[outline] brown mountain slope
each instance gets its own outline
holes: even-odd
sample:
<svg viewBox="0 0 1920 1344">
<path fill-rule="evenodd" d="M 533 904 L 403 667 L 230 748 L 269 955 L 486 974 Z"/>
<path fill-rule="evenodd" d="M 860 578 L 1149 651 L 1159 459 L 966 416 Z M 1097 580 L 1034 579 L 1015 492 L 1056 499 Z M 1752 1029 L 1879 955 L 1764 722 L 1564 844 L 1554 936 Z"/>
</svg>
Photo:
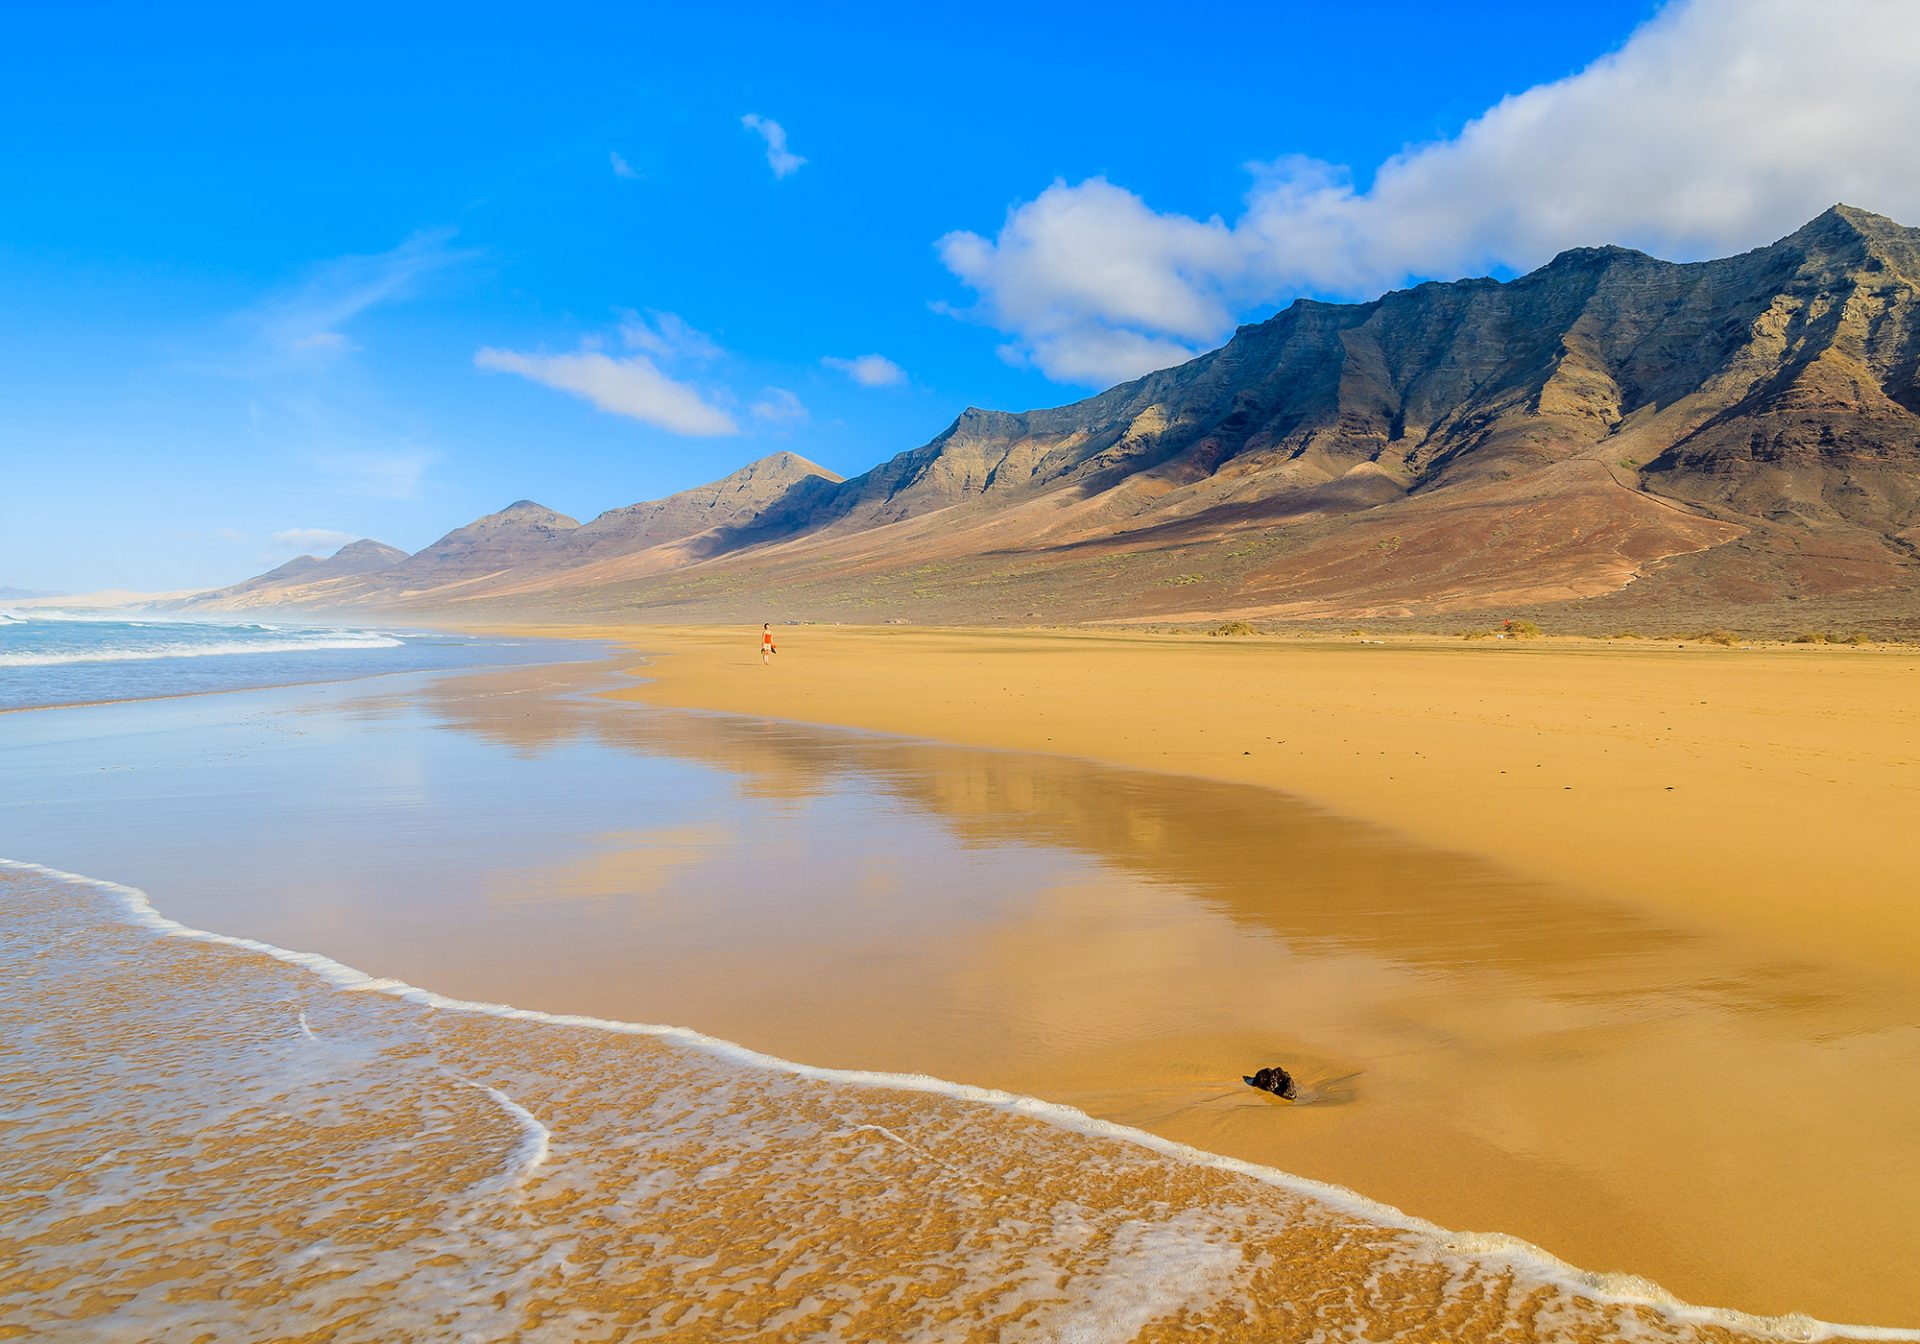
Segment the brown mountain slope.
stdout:
<svg viewBox="0 0 1920 1344">
<path fill-rule="evenodd" d="M 406 551 L 369 539 L 360 539 L 343 546 L 326 559 L 305 554 L 247 581 L 197 596 L 183 605 L 219 607 L 290 605 L 308 601 L 313 590 L 325 591 L 334 581 L 355 579 L 384 570 L 409 558 Z"/>
<path fill-rule="evenodd" d="M 1616 247 L 1574 249 L 1520 279 L 1428 283 L 1360 305 L 1300 301 L 1206 355 L 1067 406 L 1018 414 L 969 409 L 933 441 L 840 484 L 811 478 L 741 525 L 704 531 L 698 545 L 679 545 L 682 511 L 667 501 L 609 515 L 596 548 L 572 538 L 423 597 L 467 609 L 652 612 L 687 617 L 827 616 L 940 620 L 1190 618 L 1233 612 L 1280 616 L 1404 614 L 1676 594 L 1697 606 L 1914 592 L 1920 526 L 1920 232 L 1841 205 L 1776 244 L 1728 259 L 1678 265 Z M 421 601 L 391 587 L 391 571 L 372 586 L 381 600 Z"/>
<path fill-rule="evenodd" d="M 738 534 L 794 515 L 804 517 L 841 482 L 841 477 L 791 452 L 780 452 L 759 460 L 715 482 L 663 498 L 602 513 L 569 538 L 563 559 L 566 565 L 580 564 L 702 536 L 710 538 L 710 549 L 725 549 Z"/>
<path fill-rule="evenodd" d="M 1679 266 L 1618 248 L 1578 249 L 1517 280 L 1432 283 L 1356 306 L 1300 301 L 1268 322 L 1241 329 L 1225 348 L 1067 407 L 1016 415 L 970 410 L 935 441 L 849 482 L 821 521 L 834 528 L 869 527 L 972 501 L 1009 503 L 1060 487 L 1109 498 L 1102 521 L 1121 526 L 1129 513 L 1196 517 L 1220 505 L 1286 498 L 1282 512 L 1344 506 L 1322 488 L 1365 464 L 1375 485 L 1357 503 L 1385 503 L 1387 481 L 1409 491 L 1500 481 L 1586 456 L 1620 465 L 1617 444 L 1652 446 L 1623 471 L 1652 463 L 1643 485 L 1691 502 L 1721 501 L 1762 517 L 1794 488 L 1728 459 L 1728 434 L 1765 429 L 1791 446 L 1832 431 L 1856 445 L 1813 454 L 1811 473 L 1844 476 L 1863 467 L 1890 478 L 1868 492 L 1878 507 L 1831 483 L 1822 517 L 1859 523 L 1911 525 L 1916 395 L 1915 231 L 1839 206 L 1777 245 L 1731 259 Z"/>
<path fill-rule="evenodd" d="M 399 594 L 429 592 L 505 573 L 519 567 L 539 564 L 566 536 L 581 527 L 578 521 L 529 500 L 522 500 L 453 531 L 376 578 L 379 591 Z"/>
<path fill-rule="evenodd" d="M 338 569 L 307 557 L 245 583 L 205 596 L 209 605 L 276 603 L 286 605 L 433 605 L 479 591 L 497 595 L 520 584 L 545 582 L 560 572 L 578 570 L 591 575 L 658 570 L 740 544 L 765 526 L 780 532 L 842 478 L 788 451 L 761 459 L 717 481 L 663 498 L 609 511 L 584 524 L 525 499 L 457 530 L 412 556 L 388 547 L 382 564 Z"/>
</svg>

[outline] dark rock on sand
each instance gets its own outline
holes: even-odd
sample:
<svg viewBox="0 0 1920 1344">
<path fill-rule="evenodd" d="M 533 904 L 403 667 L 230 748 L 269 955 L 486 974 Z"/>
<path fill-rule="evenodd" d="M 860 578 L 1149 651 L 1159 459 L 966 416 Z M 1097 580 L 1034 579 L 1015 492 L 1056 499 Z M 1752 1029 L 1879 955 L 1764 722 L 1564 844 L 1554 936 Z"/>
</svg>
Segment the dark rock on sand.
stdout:
<svg viewBox="0 0 1920 1344">
<path fill-rule="evenodd" d="M 1297 1089 L 1294 1079 L 1284 1068 L 1277 1066 L 1259 1068 L 1253 1076 L 1243 1076 L 1243 1081 L 1254 1088 L 1271 1093 L 1284 1099 L 1293 1100 L 1297 1099 Z"/>
</svg>

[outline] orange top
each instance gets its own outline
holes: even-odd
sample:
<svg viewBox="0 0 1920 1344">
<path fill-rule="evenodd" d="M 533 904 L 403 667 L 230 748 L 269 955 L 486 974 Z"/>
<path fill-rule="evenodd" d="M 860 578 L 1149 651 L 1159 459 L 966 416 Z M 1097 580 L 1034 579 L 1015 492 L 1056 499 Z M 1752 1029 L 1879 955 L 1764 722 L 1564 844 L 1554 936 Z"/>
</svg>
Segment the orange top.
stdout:
<svg viewBox="0 0 1920 1344">
<path fill-rule="evenodd" d="M 763 645 L 770 646 L 773 644 L 773 637 L 770 631 L 763 631 Z"/>
</svg>

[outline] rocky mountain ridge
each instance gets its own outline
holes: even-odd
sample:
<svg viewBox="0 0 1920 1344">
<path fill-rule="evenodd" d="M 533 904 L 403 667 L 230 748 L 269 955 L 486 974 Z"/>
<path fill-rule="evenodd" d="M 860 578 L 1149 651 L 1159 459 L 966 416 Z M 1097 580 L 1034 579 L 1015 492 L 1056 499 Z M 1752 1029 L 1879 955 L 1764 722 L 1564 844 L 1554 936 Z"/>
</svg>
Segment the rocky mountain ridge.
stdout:
<svg viewBox="0 0 1920 1344">
<path fill-rule="evenodd" d="M 404 563 L 336 585 L 340 603 L 742 619 L 763 611 L 857 619 L 1106 619 L 1397 615 L 1669 595 L 1689 601 L 1786 601 L 1914 590 L 1920 512 L 1920 230 L 1839 205 L 1777 243 L 1734 257 L 1679 265 L 1615 246 L 1573 249 L 1518 279 L 1430 282 L 1357 305 L 1301 300 L 1207 354 L 1066 406 L 1016 413 L 969 408 L 935 439 L 846 481 L 785 453 L 695 491 L 606 513 L 584 526 L 526 502 L 459 530 Z"/>
</svg>

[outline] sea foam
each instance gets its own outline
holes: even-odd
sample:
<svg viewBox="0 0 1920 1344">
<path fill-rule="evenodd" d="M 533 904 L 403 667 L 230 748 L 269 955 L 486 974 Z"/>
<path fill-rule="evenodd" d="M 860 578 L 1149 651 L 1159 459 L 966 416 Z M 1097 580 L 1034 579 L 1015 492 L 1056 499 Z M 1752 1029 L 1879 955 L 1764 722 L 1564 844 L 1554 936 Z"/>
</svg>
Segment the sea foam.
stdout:
<svg viewBox="0 0 1920 1344">
<path fill-rule="evenodd" d="M 200 643 L 159 643 L 127 648 L 108 648 L 61 652 L 0 653 L 0 666 L 29 667 L 60 666 L 78 664 L 166 660 L 179 658 L 284 653 L 329 650 L 396 648 L 403 646 L 403 641 L 389 636 L 353 636 L 300 640 L 249 640 Z"/>
<path fill-rule="evenodd" d="M 129 921 L 162 936 L 243 949 L 301 968 L 339 991 L 383 995 L 442 1012 L 651 1038 L 738 1066 L 853 1088 L 934 1095 L 1036 1120 L 1059 1130 L 1122 1143 L 1184 1164 L 1249 1178 L 1386 1230 L 1411 1234 L 1428 1254 L 1480 1271 L 1511 1269 L 1527 1278 L 1556 1285 L 1589 1302 L 1644 1310 L 1670 1322 L 1729 1330 L 1764 1339 L 1811 1341 L 1835 1338 L 1920 1341 L 1920 1330 L 1839 1325 L 1802 1315 L 1770 1317 L 1686 1303 L 1643 1279 L 1585 1272 L 1524 1241 L 1503 1235 L 1451 1232 L 1348 1190 L 1261 1165 L 1212 1153 L 1040 1099 L 921 1075 L 829 1068 L 787 1060 L 684 1027 L 540 1012 L 501 1004 L 455 999 L 398 980 L 374 977 L 319 954 L 194 928 L 159 913 L 145 893 L 134 887 L 17 860 L 0 859 L 0 868 L 99 891 L 113 897 Z M 1094 1305 L 1077 1338 L 1117 1338 L 1153 1318 L 1169 1303 L 1205 1299 L 1223 1291 L 1230 1257 L 1210 1241 L 1203 1221 L 1145 1227 L 1110 1249 L 1118 1272 L 1112 1295 Z M 461 1084 L 484 1092 L 513 1121 L 521 1136 L 495 1182 L 504 1187 L 517 1187 L 548 1159 L 551 1132 L 526 1107 L 492 1086 L 457 1076 Z M 314 1038 L 302 1012 L 299 1027 Z"/>
</svg>

